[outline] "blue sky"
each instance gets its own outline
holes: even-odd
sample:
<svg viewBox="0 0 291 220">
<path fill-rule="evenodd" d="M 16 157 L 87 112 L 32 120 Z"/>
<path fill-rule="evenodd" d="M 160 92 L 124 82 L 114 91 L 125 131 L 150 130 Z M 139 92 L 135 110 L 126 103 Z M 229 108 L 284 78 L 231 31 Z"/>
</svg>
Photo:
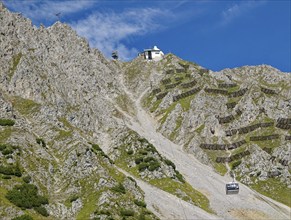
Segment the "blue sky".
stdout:
<svg viewBox="0 0 291 220">
<path fill-rule="evenodd" d="M 112 50 L 118 50 L 121 59 L 128 60 L 134 59 L 139 51 L 156 45 L 166 53 L 170 52 L 186 60 L 195 62 L 214 71 L 246 65 L 253 65 L 268 64 L 286 72 L 291 72 L 290 62 L 291 38 L 290 34 L 291 18 L 290 11 L 291 5 L 290 0 L 237 1 L 201 0 L 182 1 L 168 0 L 159 1 L 129 0 L 122 1 L 110 0 L 49 1 L 17 0 L 3 0 L 4 4 L 12 11 L 16 11 L 31 19 L 36 26 L 43 24 L 50 27 L 58 18 L 54 15 L 60 12 L 60 20 L 72 26 L 78 34 L 88 39 L 91 47 L 95 47 L 101 50 L 105 56 L 110 57 Z"/>
</svg>

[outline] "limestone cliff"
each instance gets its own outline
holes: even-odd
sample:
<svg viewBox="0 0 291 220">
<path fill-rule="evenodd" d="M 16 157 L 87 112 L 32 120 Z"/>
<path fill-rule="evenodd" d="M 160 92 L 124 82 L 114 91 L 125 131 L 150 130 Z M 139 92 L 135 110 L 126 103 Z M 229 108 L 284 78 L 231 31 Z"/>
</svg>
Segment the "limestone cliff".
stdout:
<svg viewBox="0 0 291 220">
<path fill-rule="evenodd" d="M 184 61 L 172 54 L 157 62 L 149 62 L 139 57 L 127 63 L 107 60 L 98 49 L 90 48 L 86 39 L 79 37 L 71 27 L 59 22 L 48 28 L 42 26 L 38 28 L 20 14 L 9 12 L 0 2 L 0 193 L 0 219 L 12 219 L 18 216 L 28 215 L 35 219 L 163 219 L 195 217 L 200 218 L 240 218 L 235 215 L 237 210 L 243 210 L 246 216 L 252 217 L 249 210 L 256 210 L 256 216 L 270 218 L 287 215 L 291 203 L 283 192 L 290 192 L 290 153 L 291 83 L 290 73 L 284 73 L 267 65 L 244 67 L 213 72 L 193 63 Z M 234 210 L 230 204 L 224 204 L 224 185 L 230 170 L 234 171 L 241 182 L 249 185 L 258 191 L 289 206 L 280 205 L 279 211 L 271 207 L 272 200 L 266 202 L 242 184 L 245 191 L 235 199 L 239 206 Z M 209 176 L 215 176 L 215 187 L 208 180 Z M 270 195 L 272 190 L 276 190 L 278 197 Z M 246 204 L 245 199 L 254 201 Z M 27 192 L 27 200 L 22 196 Z"/>
</svg>

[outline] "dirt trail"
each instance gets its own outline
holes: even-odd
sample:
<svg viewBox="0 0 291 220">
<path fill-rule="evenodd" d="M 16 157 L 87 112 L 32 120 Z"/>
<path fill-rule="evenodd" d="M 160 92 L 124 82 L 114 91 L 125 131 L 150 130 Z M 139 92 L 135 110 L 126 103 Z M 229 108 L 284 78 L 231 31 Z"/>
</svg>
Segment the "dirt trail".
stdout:
<svg viewBox="0 0 291 220">
<path fill-rule="evenodd" d="M 183 147 L 172 142 L 156 131 L 157 126 L 156 121 L 141 107 L 141 99 L 147 92 L 147 90 L 142 93 L 138 98 L 135 98 L 133 94 L 124 87 L 125 91 L 134 102 L 136 109 L 136 118 L 127 115 L 126 125 L 147 139 L 151 143 L 152 143 L 161 154 L 174 162 L 179 172 L 183 174 L 187 182 L 191 184 L 196 189 L 204 193 L 209 198 L 211 207 L 217 214 L 219 216 L 226 219 L 239 219 L 237 213 L 241 213 L 243 217 L 243 212 L 252 213 L 250 212 L 259 213 L 263 218 L 261 219 L 290 219 L 291 215 L 291 209 L 287 206 L 275 201 L 256 192 L 244 185 L 240 183 L 240 193 L 236 195 L 225 195 L 225 184 L 233 179 L 229 177 L 220 175 L 215 172 L 209 167 L 199 162 L 193 155 L 189 154 L 183 150 Z M 140 187 L 149 194 L 152 192 Z M 151 199 L 156 200 L 155 196 Z M 176 207 L 176 209 L 180 209 L 180 207 Z M 236 216 L 232 214 L 236 212 Z"/>
</svg>

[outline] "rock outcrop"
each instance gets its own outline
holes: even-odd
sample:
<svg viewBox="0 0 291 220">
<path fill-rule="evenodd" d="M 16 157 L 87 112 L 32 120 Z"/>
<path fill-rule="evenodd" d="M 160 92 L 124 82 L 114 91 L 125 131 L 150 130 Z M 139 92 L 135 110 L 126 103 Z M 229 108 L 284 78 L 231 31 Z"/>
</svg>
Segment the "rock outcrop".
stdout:
<svg viewBox="0 0 291 220">
<path fill-rule="evenodd" d="M 144 200 L 153 201 L 154 197 L 146 195 L 139 186 L 135 179 L 156 187 L 156 192 L 163 190 L 176 196 L 173 204 L 181 203 L 180 199 L 186 201 L 190 208 L 194 205 L 199 207 L 198 216 L 209 217 L 213 207 L 216 212 L 220 207 L 211 203 L 212 196 L 195 189 L 186 181 L 193 178 L 180 173 L 175 164 L 156 149 L 152 140 L 143 138 L 134 129 L 142 105 L 136 106 L 142 96 L 143 106 L 152 117 L 151 123 L 156 125 L 156 130 L 175 143 L 183 146 L 184 150 L 223 175 L 232 169 L 242 183 L 252 185 L 271 180 L 290 188 L 290 156 L 291 80 L 290 73 L 283 73 L 269 65 L 248 66 L 214 72 L 194 63 L 184 61 L 172 54 L 167 54 L 163 60 L 156 62 L 146 61 L 139 57 L 127 63 L 107 60 L 98 49 L 90 48 L 86 39 L 79 37 L 71 27 L 59 22 L 47 28 L 33 26 L 30 20 L 17 13 L 11 13 L 0 2 L 0 182 L 0 219 L 9 219 L 29 213 L 38 218 L 49 215 L 53 219 L 120 219 L 125 216 L 134 219 L 155 219 L 165 216 L 175 216 L 173 208 L 159 205 L 170 213 L 161 213 L 156 205 L 147 206 Z M 25 204 L 25 200 L 16 201 L 8 194 L 22 189 L 30 189 L 38 203 L 29 205 Z M 224 212 L 219 217 L 229 217 L 228 211 Z M 150 134 L 157 131 L 147 131 L 145 126 L 142 131 Z M 126 171 L 134 177 L 126 177 Z"/>
</svg>

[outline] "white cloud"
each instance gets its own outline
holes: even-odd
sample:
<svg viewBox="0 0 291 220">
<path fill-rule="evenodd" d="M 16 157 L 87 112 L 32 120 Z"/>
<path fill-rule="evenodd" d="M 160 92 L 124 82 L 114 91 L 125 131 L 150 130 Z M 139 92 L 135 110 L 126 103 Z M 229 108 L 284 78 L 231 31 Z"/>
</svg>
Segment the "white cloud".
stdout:
<svg viewBox="0 0 291 220">
<path fill-rule="evenodd" d="M 57 20 L 56 13 L 61 13 L 61 21 L 68 23 L 76 30 L 78 34 L 88 39 L 90 46 L 95 47 L 102 51 L 105 56 L 110 57 L 113 50 L 118 50 L 121 60 L 129 60 L 135 57 L 139 51 L 137 48 L 127 46 L 132 39 L 139 36 L 144 36 L 151 33 L 160 31 L 171 26 L 176 25 L 189 19 L 198 13 L 188 8 L 176 11 L 186 2 L 180 3 L 174 2 L 170 4 L 159 3 L 155 8 L 151 6 L 143 8 L 140 7 L 136 8 L 126 9 L 122 12 L 108 11 L 102 2 L 90 0 L 66 0 L 62 1 L 34 0 L 18 0 L 14 1 L 4 0 L 4 4 L 9 8 L 15 11 L 20 12 L 26 17 L 30 18 L 36 26 L 41 23 L 47 26 L 52 24 Z M 86 13 L 90 13 L 88 16 Z"/>
<path fill-rule="evenodd" d="M 56 20 L 56 18 L 55 14 L 60 12 L 62 17 L 63 16 L 82 11 L 87 9 L 91 7 L 96 2 L 92 1 L 67 1 L 69 0 L 61 1 L 30 1 L 32 0 L 24 1 L 11 1 L 5 0 L 4 4 L 15 11 L 22 12 L 25 16 L 29 18 L 35 22 L 40 22 L 44 23 L 44 21 L 48 22 L 52 22 Z"/>
<path fill-rule="evenodd" d="M 90 15 L 84 19 L 71 23 L 71 26 L 76 30 L 79 35 L 83 36 L 89 40 L 91 46 L 95 47 L 100 49 L 108 58 L 113 50 L 118 50 L 121 59 L 125 60 L 129 60 L 136 56 L 138 52 L 137 48 L 128 48 L 124 42 L 132 37 L 137 36 L 141 36 L 155 31 L 163 27 L 157 23 L 165 18 L 173 16 L 167 12 L 163 10 L 150 8 L 144 8 L 142 9 L 128 10 L 121 13 L 111 12 L 107 12 L 103 13 L 99 12 L 95 12 Z"/>
<path fill-rule="evenodd" d="M 264 1 L 243 1 L 239 3 L 237 3 L 229 7 L 225 10 L 222 13 L 222 18 L 221 25 L 226 25 L 233 21 L 235 19 L 239 17 L 266 2 Z"/>
</svg>

